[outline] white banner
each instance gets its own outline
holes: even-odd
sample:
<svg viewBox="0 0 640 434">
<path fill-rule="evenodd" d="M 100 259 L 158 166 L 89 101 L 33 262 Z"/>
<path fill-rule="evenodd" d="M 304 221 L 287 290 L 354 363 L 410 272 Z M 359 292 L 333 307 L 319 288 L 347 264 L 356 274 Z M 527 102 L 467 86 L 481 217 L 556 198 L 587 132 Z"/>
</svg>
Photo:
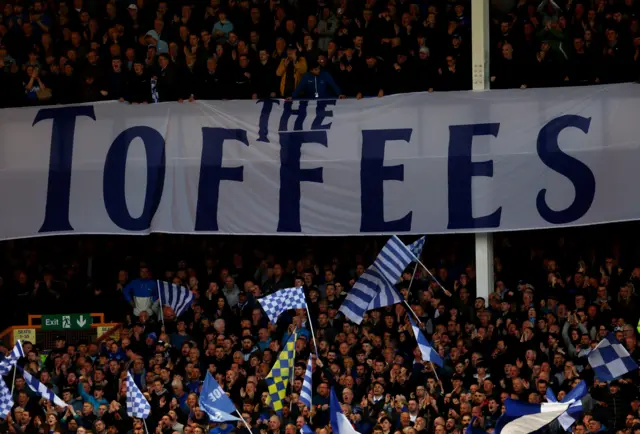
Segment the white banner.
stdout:
<svg viewBox="0 0 640 434">
<path fill-rule="evenodd" d="M 299 102 L 269 101 L 222 101 L 132 106 L 118 103 L 1 110 L 0 239 L 58 234 L 146 234 L 152 232 L 186 233 L 343 235 L 481 232 L 579 225 L 640 219 L 640 202 L 635 196 L 640 175 L 639 84 L 592 87 L 398 95 L 379 99 Z"/>
</svg>

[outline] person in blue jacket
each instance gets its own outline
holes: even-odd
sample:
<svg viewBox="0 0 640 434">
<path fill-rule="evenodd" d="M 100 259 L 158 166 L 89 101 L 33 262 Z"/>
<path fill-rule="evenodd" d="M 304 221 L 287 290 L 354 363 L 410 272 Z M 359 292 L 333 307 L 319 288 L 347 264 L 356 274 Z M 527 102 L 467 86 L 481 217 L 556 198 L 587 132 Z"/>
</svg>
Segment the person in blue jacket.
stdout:
<svg viewBox="0 0 640 434">
<path fill-rule="evenodd" d="M 148 268 L 144 266 L 140 268 L 140 278 L 132 281 L 123 290 L 123 295 L 127 302 L 131 304 L 133 308 L 133 312 L 135 316 L 139 316 L 142 311 L 146 311 L 150 315 L 154 315 L 154 304 L 158 297 L 157 281 L 150 279 L 150 273 Z"/>
<path fill-rule="evenodd" d="M 335 82 L 331 74 L 323 70 L 317 62 L 310 64 L 310 70 L 303 75 L 298 85 L 294 91 L 291 98 L 288 98 L 287 100 L 303 98 L 310 99 L 320 99 L 331 98 L 337 96 L 341 99 L 345 98 L 339 87 Z"/>
</svg>

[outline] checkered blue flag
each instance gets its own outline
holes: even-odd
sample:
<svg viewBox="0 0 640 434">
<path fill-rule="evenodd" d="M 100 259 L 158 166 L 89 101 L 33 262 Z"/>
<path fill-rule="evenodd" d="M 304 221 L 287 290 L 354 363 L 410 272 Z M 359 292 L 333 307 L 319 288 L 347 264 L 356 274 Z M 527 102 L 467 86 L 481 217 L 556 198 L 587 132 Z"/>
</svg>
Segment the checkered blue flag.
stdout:
<svg viewBox="0 0 640 434">
<path fill-rule="evenodd" d="M 312 355 L 310 355 L 308 361 L 308 362 L 300 395 L 300 401 L 307 406 L 308 409 L 311 409 L 312 397 L 312 373 L 313 375 L 312 366 Z"/>
<path fill-rule="evenodd" d="M 4 376 L 8 375 L 13 367 L 16 366 L 17 361 L 24 356 L 22 345 L 19 339 L 14 346 L 12 350 L 0 363 L 0 375 Z"/>
<path fill-rule="evenodd" d="M 307 307 L 304 291 L 302 287 L 295 288 L 286 288 L 264 297 L 258 299 L 263 309 L 273 324 L 277 322 L 279 315 L 288 310 Z"/>
<path fill-rule="evenodd" d="M 3 379 L 0 375 L 0 418 L 5 419 L 10 413 L 14 403 L 12 398 L 11 393 Z"/>
<path fill-rule="evenodd" d="M 423 236 L 407 246 L 407 247 L 416 258 L 420 257 L 425 244 L 426 238 L 426 236 Z"/>
<path fill-rule="evenodd" d="M 601 381 L 610 381 L 620 377 L 625 374 L 632 371 L 638 370 L 638 366 L 624 347 L 615 337 L 614 333 L 609 333 L 588 355 L 588 361 L 592 368 L 597 379 Z"/>
<path fill-rule="evenodd" d="M 128 416 L 133 418 L 146 419 L 149 415 L 151 411 L 151 407 L 149 403 L 137 386 L 130 372 L 127 372 L 126 389 L 126 408 Z"/>
</svg>

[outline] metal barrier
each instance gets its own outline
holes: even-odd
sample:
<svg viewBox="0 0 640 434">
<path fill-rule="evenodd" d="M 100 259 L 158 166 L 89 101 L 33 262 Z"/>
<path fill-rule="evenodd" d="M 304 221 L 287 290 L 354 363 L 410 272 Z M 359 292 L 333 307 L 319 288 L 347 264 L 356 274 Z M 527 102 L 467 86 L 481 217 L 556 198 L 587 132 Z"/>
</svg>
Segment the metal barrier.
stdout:
<svg viewBox="0 0 640 434">
<path fill-rule="evenodd" d="M 76 343 L 82 340 L 89 342 L 99 342 L 112 336 L 118 338 L 123 324 L 117 323 L 104 323 L 104 313 L 90 313 L 93 320 L 90 330 L 43 330 L 41 325 L 42 315 L 28 315 L 28 325 L 11 326 L 0 333 L 0 342 L 7 347 L 12 347 L 17 340 L 28 341 L 36 345 L 42 350 L 47 350 L 55 347 L 55 340 L 57 336 L 64 336 L 68 343 Z"/>
</svg>

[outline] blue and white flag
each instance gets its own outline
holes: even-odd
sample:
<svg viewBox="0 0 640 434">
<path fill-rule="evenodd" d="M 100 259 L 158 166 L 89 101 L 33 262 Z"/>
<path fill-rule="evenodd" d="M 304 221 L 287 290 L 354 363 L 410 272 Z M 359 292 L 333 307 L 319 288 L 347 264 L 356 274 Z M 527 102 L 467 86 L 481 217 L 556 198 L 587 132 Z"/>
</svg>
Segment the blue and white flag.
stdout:
<svg viewBox="0 0 640 434">
<path fill-rule="evenodd" d="M 201 408 L 206 412 L 209 417 L 211 422 L 237 421 L 239 418 L 231 414 L 237 411 L 235 406 L 231 400 L 213 377 L 210 372 L 207 371 L 206 377 L 201 392 L 199 402 Z"/>
<path fill-rule="evenodd" d="M 164 281 L 157 280 L 157 283 L 161 310 L 163 306 L 169 306 L 174 312 L 177 318 L 189 309 L 195 298 L 194 294 L 186 287 Z"/>
<path fill-rule="evenodd" d="M 368 310 L 373 310 L 403 302 L 405 300 L 401 293 L 398 291 L 394 285 L 388 285 L 388 284 L 380 287 L 378 294 L 372 300 L 367 309 Z"/>
<path fill-rule="evenodd" d="M 570 404 L 566 403 L 551 403 L 533 404 L 526 402 L 508 398 L 505 402 L 505 412 L 498 420 L 493 434 L 528 434 L 546 426 L 566 412 Z"/>
<path fill-rule="evenodd" d="M 475 421 L 479 418 L 477 416 L 473 416 L 469 424 L 466 428 L 465 430 L 465 434 L 487 434 L 485 430 L 480 427 L 478 427 L 474 426 Z"/>
<path fill-rule="evenodd" d="M 314 432 L 307 424 L 303 424 L 303 425 L 300 431 L 301 433 L 302 434 L 314 434 Z"/>
<path fill-rule="evenodd" d="M 426 239 L 426 236 L 423 236 L 407 246 L 407 247 L 415 257 L 417 259 L 419 259 L 422 253 L 422 251 L 424 247 Z"/>
<path fill-rule="evenodd" d="M 66 407 L 69 405 L 66 403 L 43 384 L 37 379 L 33 376 L 27 371 L 20 367 L 21 366 L 16 365 L 16 368 L 21 372 L 26 383 L 29 387 L 32 390 L 42 397 L 52 402 L 55 406 L 62 407 Z"/>
<path fill-rule="evenodd" d="M 587 357 L 597 379 L 601 381 L 611 381 L 618 378 L 627 373 L 633 371 L 638 370 L 638 366 L 624 347 L 615 337 L 614 333 L 609 333 L 604 339 L 599 342 L 595 349 L 590 352 Z"/>
<path fill-rule="evenodd" d="M 434 350 L 411 316 L 408 317 L 410 321 L 414 335 L 421 353 L 423 361 L 429 361 L 441 367 L 443 367 L 444 362 L 440 355 Z"/>
<path fill-rule="evenodd" d="M 260 304 L 272 323 L 275 324 L 279 316 L 284 312 L 291 309 L 303 308 L 307 308 L 304 290 L 301 286 L 296 288 L 285 288 L 268 295 L 257 300 Z"/>
<path fill-rule="evenodd" d="M 1 375 L 0 378 L 0 418 L 5 419 L 9 415 L 14 404 L 12 397 L 11 392 L 7 386 Z"/>
<path fill-rule="evenodd" d="M 332 387 L 330 397 L 330 417 L 331 427 L 333 430 L 333 434 L 360 434 L 353 427 L 349 419 L 345 416 L 343 412 L 339 401 L 336 395 L 334 386 Z"/>
<path fill-rule="evenodd" d="M 129 417 L 143 419 L 147 419 L 151 411 L 151 406 L 136 384 L 130 372 L 127 372 L 126 387 L 126 410 Z"/>
<path fill-rule="evenodd" d="M 16 366 L 18 360 L 25 356 L 20 340 L 18 340 L 14 346 L 12 350 L 0 363 L 0 375 L 4 376 L 8 375 L 13 367 Z"/>
<path fill-rule="evenodd" d="M 397 236 L 393 236 L 387 242 L 372 265 L 368 267 L 351 289 L 339 309 L 348 319 L 357 324 L 361 324 L 365 312 L 376 307 L 370 307 L 371 303 L 379 294 L 384 293 L 379 302 L 374 303 L 374 306 L 382 305 L 396 299 L 399 295 L 393 286 L 399 279 L 406 267 L 413 261 L 414 257 L 410 250 L 401 241 Z"/>
<path fill-rule="evenodd" d="M 581 381 L 578 385 L 569 392 L 564 397 L 560 402 L 570 404 L 568 410 L 557 419 L 565 431 L 570 431 L 570 428 L 583 413 L 582 399 L 588 392 L 585 381 Z M 548 402 L 554 403 L 558 402 L 554 393 L 550 387 L 547 387 L 546 396 Z"/>
<path fill-rule="evenodd" d="M 304 377 L 304 379 L 300 395 L 300 401 L 307 406 L 308 409 L 311 409 L 312 397 L 313 393 L 312 390 L 312 376 L 313 372 L 312 365 L 312 355 L 310 355 L 308 361 Z"/>
</svg>

